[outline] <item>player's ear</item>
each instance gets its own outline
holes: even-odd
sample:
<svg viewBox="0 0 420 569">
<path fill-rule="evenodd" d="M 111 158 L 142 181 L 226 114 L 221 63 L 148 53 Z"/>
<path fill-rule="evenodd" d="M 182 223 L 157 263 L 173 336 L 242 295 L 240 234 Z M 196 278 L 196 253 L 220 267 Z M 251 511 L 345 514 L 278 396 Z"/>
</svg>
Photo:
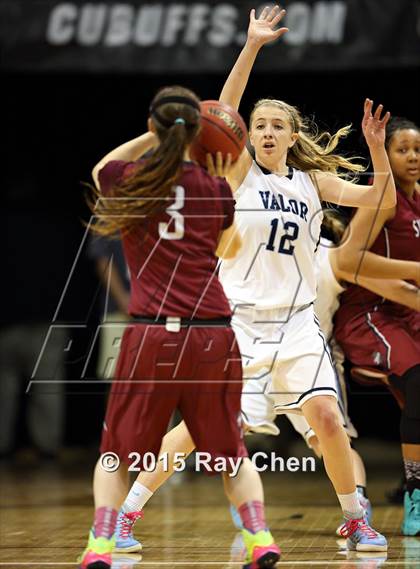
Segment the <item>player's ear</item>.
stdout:
<svg viewBox="0 0 420 569">
<path fill-rule="evenodd" d="M 298 133 L 294 133 L 291 135 L 291 139 L 288 146 L 290 148 L 294 145 L 299 137 L 299 135 Z"/>
<path fill-rule="evenodd" d="M 253 139 L 252 129 L 250 129 L 248 133 L 248 138 L 252 146 L 254 146 Z"/>
<path fill-rule="evenodd" d="M 156 129 L 153 121 L 150 116 L 147 121 L 148 132 L 149 131 L 153 133 L 156 134 Z"/>
</svg>

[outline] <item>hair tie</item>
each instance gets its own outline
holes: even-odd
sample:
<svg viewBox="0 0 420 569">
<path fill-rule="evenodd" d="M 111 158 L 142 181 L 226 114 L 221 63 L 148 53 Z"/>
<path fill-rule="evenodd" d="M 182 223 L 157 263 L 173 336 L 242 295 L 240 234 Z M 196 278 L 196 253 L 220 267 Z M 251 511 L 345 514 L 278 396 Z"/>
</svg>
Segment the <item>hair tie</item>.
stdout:
<svg viewBox="0 0 420 569">
<path fill-rule="evenodd" d="M 179 117 L 175 119 L 174 124 L 181 124 L 185 125 L 186 123 L 185 119 L 181 117 Z"/>
</svg>

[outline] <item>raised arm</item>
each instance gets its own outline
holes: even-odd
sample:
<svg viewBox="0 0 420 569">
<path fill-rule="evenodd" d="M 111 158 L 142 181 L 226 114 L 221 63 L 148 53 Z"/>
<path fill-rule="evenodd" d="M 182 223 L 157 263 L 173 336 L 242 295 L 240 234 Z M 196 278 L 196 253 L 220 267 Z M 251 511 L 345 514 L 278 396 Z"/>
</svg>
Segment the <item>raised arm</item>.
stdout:
<svg viewBox="0 0 420 569">
<path fill-rule="evenodd" d="M 364 277 L 379 279 L 394 279 L 411 280 L 420 285 L 420 264 L 412 261 L 387 258 L 369 251 L 387 220 L 394 216 L 395 209 L 375 211 L 361 208 L 356 212 L 349 225 L 342 243 L 335 249 L 330 252 L 330 259 L 334 270 L 351 276 L 351 278 L 341 277 L 364 287 L 360 279 Z"/>
<path fill-rule="evenodd" d="M 245 89 L 253 66 L 259 50 L 267 43 L 274 41 L 289 30 L 286 28 L 274 29 L 284 16 L 286 12 L 285 10 L 280 10 L 279 6 L 274 6 L 271 10 L 266 6 L 258 18 L 255 17 L 255 9 L 251 9 L 249 26 L 247 34 L 247 40 L 238 58 L 225 83 L 219 98 L 223 102 L 238 110 Z"/>
<path fill-rule="evenodd" d="M 128 162 L 138 160 L 143 155 L 158 144 L 158 140 L 155 134 L 151 132 L 147 132 L 136 138 L 124 143 L 111 151 L 100 160 L 95 166 L 92 171 L 92 177 L 97 188 L 99 189 L 98 174 L 101 169 L 109 162 L 115 160 L 127 161 Z"/>
<path fill-rule="evenodd" d="M 279 8 L 279 6 L 275 6 L 271 9 L 265 7 L 260 16 L 256 18 L 254 9 L 251 10 L 246 42 L 222 89 L 219 100 L 238 110 L 245 89 L 254 63 L 260 49 L 266 44 L 275 40 L 289 30 L 285 28 L 274 29 L 285 15 L 286 11 Z M 234 192 L 241 185 L 252 163 L 252 157 L 246 147 L 237 161 L 232 168 L 227 178 L 232 189 Z"/>
<path fill-rule="evenodd" d="M 359 185 L 346 181 L 326 172 L 314 172 L 313 177 L 323 200 L 345 206 L 378 209 L 388 209 L 394 207 L 396 203 L 396 192 L 394 180 L 388 157 L 385 148 L 385 128 L 390 116 L 388 111 L 381 120 L 383 106 L 379 105 L 372 115 L 373 101 L 366 99 L 364 105 L 364 114 L 362 122 L 362 128 L 364 136 L 369 148 L 374 174 L 373 185 Z"/>
</svg>

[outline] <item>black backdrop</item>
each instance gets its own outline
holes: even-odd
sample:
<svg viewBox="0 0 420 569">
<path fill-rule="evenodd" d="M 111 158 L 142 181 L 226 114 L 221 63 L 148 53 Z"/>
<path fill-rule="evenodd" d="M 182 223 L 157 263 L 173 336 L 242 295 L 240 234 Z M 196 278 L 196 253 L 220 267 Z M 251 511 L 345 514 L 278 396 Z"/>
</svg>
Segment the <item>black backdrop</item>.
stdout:
<svg viewBox="0 0 420 569">
<path fill-rule="evenodd" d="M 173 75 L 168 78 L 144 75 L 130 76 L 59 74 L 24 74 L 4 73 L 4 172 L 3 202 L 5 206 L 7 245 L 3 265 L 5 270 L 2 318 L 5 324 L 40 319 L 51 321 L 84 232 L 82 220 L 88 218 L 81 181 L 89 181 L 91 168 L 101 156 L 118 144 L 145 131 L 148 104 L 155 91 L 163 85 L 179 83 L 195 90 L 203 99 L 217 98 L 226 77 L 221 75 Z M 419 89 L 420 68 L 351 72 L 288 73 L 279 75 L 256 74 L 252 77 L 240 110 L 247 119 L 252 103 L 260 97 L 275 96 L 298 106 L 305 114 L 314 115 L 321 127 L 333 128 L 352 122 L 356 131 L 344 145 L 344 150 L 366 155 L 359 129 L 364 97 L 368 96 L 396 115 L 405 115 L 420 124 Z M 103 389 L 79 385 L 67 387 L 67 442 L 78 443 L 96 439 L 100 428 L 104 399 Z M 353 386 L 350 402 L 352 416 L 361 433 L 397 440 L 399 411 L 390 396 L 369 393 Z M 95 313 L 89 313 L 97 282 L 90 263 L 82 256 L 71 290 L 60 317 L 70 321 L 86 321 L 88 325 L 84 338 L 87 343 L 95 325 Z"/>
</svg>

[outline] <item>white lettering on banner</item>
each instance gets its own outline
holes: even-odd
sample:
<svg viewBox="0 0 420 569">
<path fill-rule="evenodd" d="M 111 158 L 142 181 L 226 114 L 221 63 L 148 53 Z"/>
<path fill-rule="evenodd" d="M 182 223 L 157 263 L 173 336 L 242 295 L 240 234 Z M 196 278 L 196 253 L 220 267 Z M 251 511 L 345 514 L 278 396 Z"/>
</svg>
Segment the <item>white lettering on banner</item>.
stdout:
<svg viewBox="0 0 420 569">
<path fill-rule="evenodd" d="M 67 2 L 58 4 L 51 10 L 46 32 L 47 42 L 53 45 L 65 45 L 74 41 L 83 46 L 90 46 L 102 44 L 108 47 L 117 47 L 132 44 L 142 47 L 161 46 L 170 48 L 176 45 L 195 46 L 206 40 L 211 47 L 219 48 L 235 44 L 243 44 L 247 33 L 237 26 L 241 15 L 240 6 L 227 2 L 214 5 L 204 2 L 190 3 L 166 3 L 146 4 L 139 6 L 129 2 L 123 2 L 111 4 L 99 3 L 74 4 Z M 337 43 L 343 41 L 347 9 L 346 2 L 342 0 L 333 2 L 319 1 L 312 5 L 303 1 L 298 1 L 287 4 L 287 12 L 284 24 L 291 30 L 280 39 L 293 47 L 306 44 Z"/>
<path fill-rule="evenodd" d="M 84 46 L 89 46 L 98 44 L 102 35 L 107 14 L 107 6 L 103 4 L 94 5 L 92 4 L 87 4 L 82 9 L 76 36 L 78 43 Z"/>
<path fill-rule="evenodd" d="M 342 42 L 344 37 L 344 26 L 347 13 L 347 6 L 345 2 L 320 2 L 315 4 L 312 17 L 312 27 L 310 37 L 312 43 L 317 44 L 325 42 L 333 43 L 337 44 Z"/>
<path fill-rule="evenodd" d="M 346 3 L 342 1 L 334 2 L 318 2 L 314 4 L 312 8 L 304 2 L 297 2 L 290 4 L 287 8 L 287 13 L 285 19 L 285 25 L 289 28 L 289 32 L 283 36 L 285 43 L 295 46 L 301 45 L 309 41 L 314 44 L 327 43 L 339 43 L 343 41 L 344 35 L 344 28 L 347 11 Z"/>
<path fill-rule="evenodd" d="M 178 37 L 178 33 L 184 29 L 185 25 L 185 17 L 187 10 L 185 4 L 179 4 L 175 5 L 172 5 L 168 8 L 167 13 L 165 24 L 163 31 L 161 40 L 161 44 L 166 47 L 169 47 L 177 43 Z"/>
<path fill-rule="evenodd" d="M 184 37 L 184 44 L 186 45 L 193 46 L 198 44 L 200 40 L 201 34 L 207 27 L 208 25 L 209 6 L 205 4 L 197 4 L 192 7 L 190 11 L 190 15 L 187 28 Z"/>
<path fill-rule="evenodd" d="M 311 8 L 305 2 L 296 2 L 287 7 L 287 20 L 285 20 L 285 24 L 289 28 L 289 32 L 284 37 L 285 42 L 291 45 L 302 45 L 308 37 L 311 14 Z"/>
<path fill-rule="evenodd" d="M 228 4 L 224 4 L 215 8 L 213 13 L 212 22 L 213 27 L 208 33 L 207 38 L 210 44 L 215 47 L 223 47 L 229 45 L 234 40 L 237 29 L 237 20 L 239 16 L 238 10 L 235 6 Z"/>
<path fill-rule="evenodd" d="M 120 46 L 129 43 L 132 36 L 132 30 L 135 14 L 133 6 L 125 4 L 118 4 L 112 7 L 110 15 L 110 20 L 108 29 L 104 39 L 104 44 L 109 47 Z"/>
<path fill-rule="evenodd" d="M 159 38 L 161 25 L 163 18 L 163 9 L 162 5 L 151 5 L 149 6 L 145 6 L 140 8 L 137 19 L 135 28 L 134 39 L 134 44 L 144 47 L 148 47 L 157 43 Z"/>
<path fill-rule="evenodd" d="M 74 35 L 75 21 L 77 20 L 78 12 L 78 8 L 73 4 L 66 3 L 54 7 L 51 12 L 46 33 L 46 38 L 49 43 L 53 45 L 62 45 L 68 43 L 72 40 Z"/>
</svg>

